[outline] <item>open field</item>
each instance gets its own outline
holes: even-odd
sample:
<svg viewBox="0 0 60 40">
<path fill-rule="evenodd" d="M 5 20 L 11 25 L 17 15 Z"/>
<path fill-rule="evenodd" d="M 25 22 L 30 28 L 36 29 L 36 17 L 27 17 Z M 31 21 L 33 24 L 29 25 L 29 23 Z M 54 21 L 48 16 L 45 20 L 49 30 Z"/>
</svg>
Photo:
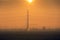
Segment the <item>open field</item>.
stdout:
<svg viewBox="0 0 60 40">
<path fill-rule="evenodd" d="M 60 40 L 60 31 L 56 30 L 57 31 L 20 31 L 16 32 L 18 31 L 13 32 L 15 31 L 9 31 L 11 32 L 7 31 L 3 31 L 5 32 L 0 31 L 0 39 L 5 40 Z"/>
</svg>

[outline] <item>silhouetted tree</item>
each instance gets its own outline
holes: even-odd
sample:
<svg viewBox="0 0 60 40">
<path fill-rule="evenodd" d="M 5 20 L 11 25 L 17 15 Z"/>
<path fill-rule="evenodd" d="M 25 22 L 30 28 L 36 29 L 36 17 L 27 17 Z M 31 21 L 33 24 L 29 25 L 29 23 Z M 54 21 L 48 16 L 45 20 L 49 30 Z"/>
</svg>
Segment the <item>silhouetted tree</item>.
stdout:
<svg viewBox="0 0 60 40">
<path fill-rule="evenodd" d="M 47 27 L 43 26 L 43 30 L 47 29 L 45 28 Z"/>
</svg>

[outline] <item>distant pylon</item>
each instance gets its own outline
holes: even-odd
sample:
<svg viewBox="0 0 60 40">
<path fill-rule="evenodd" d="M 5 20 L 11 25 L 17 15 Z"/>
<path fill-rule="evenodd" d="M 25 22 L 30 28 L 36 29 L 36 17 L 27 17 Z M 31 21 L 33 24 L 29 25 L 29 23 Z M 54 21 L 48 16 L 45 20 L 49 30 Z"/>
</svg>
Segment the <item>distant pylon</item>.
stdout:
<svg viewBox="0 0 60 40">
<path fill-rule="evenodd" d="M 29 10 L 27 8 L 27 25 L 26 30 L 29 31 Z"/>
</svg>

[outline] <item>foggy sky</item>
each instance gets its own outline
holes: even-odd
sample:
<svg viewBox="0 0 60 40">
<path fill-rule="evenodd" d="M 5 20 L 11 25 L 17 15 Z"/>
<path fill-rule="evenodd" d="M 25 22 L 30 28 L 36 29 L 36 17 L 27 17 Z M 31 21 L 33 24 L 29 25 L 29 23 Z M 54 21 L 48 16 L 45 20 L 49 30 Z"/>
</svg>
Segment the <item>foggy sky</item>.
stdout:
<svg viewBox="0 0 60 40">
<path fill-rule="evenodd" d="M 28 5 L 29 10 L 29 14 L 30 16 L 29 17 L 30 21 L 29 19 L 30 24 L 30 28 L 42 28 L 42 26 L 46 26 L 48 28 L 56 28 L 57 27 L 58 28 L 59 27 L 60 29 L 59 25 L 60 27 L 60 7 L 59 3 L 55 1 L 55 2 L 51 0 L 51 1 L 38 0 L 34 0 L 34 2 L 32 4 Z M 8 29 L 17 28 L 17 29 L 21 28 L 25 29 L 27 24 L 26 23 L 26 19 L 27 15 L 26 17 L 27 13 L 27 4 L 25 0 L 12 0 L 14 1 L 10 0 L 12 1 L 3 1 L 5 2 L 1 1 L 3 2 L 0 1 L 0 25 L 1 27 L 0 28 L 3 29 L 7 28 Z M 58 5 L 57 6 L 57 4 L 58 4 Z"/>
</svg>

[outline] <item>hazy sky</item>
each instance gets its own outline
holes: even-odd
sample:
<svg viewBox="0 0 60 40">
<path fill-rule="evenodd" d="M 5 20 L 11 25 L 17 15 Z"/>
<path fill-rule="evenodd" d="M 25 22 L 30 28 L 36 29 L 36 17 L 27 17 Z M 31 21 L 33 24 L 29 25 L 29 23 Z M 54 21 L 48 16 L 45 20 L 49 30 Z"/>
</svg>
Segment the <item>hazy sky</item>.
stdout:
<svg viewBox="0 0 60 40">
<path fill-rule="evenodd" d="M 2 1 L 0 0 L 0 24 L 1 28 L 0 26 L 1 29 L 8 28 L 6 29 L 15 28 L 26 28 L 26 19 L 27 15 L 26 17 L 27 13 L 27 7 L 28 9 L 29 8 L 30 22 L 30 28 L 42 28 L 42 26 L 46 26 L 48 28 L 56 28 L 58 26 L 59 28 L 60 24 L 60 4 L 59 6 L 58 2 L 55 2 L 51 0 L 51 1 L 37 0 L 33 0 L 35 1 L 30 4 L 31 5 L 28 4 L 27 4 L 26 0 L 15 0 L 11 1 L 13 0 L 7 1 Z M 57 6 L 57 4 L 58 4 L 58 5 Z M 27 6 L 28 5 L 28 7 Z"/>
</svg>

